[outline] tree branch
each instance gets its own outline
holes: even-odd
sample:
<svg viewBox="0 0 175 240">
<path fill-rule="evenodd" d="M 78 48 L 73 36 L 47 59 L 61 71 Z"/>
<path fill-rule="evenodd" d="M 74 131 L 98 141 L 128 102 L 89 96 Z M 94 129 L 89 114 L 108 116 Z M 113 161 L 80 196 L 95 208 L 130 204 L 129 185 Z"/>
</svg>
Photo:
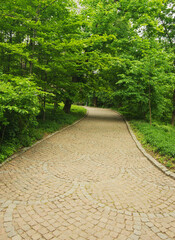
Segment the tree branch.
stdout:
<svg viewBox="0 0 175 240">
<path fill-rule="evenodd" d="M 164 21 L 161 17 L 159 14 L 159 16 L 165 31 L 165 35 L 166 34 L 170 44 L 171 48 L 173 48 L 173 43 L 171 38 L 168 32 L 168 30 Z"/>
<path fill-rule="evenodd" d="M 47 8 L 53 4 L 57 1 L 59 0 L 55 0 L 43 8 L 39 10 L 41 11 L 39 12 L 43 11 Z"/>
</svg>

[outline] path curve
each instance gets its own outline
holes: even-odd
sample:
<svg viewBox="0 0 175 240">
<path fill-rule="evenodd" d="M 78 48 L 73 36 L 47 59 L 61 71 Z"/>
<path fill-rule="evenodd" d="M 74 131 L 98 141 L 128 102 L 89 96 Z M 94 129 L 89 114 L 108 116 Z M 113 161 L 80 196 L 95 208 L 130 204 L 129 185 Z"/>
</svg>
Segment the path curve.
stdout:
<svg viewBox="0 0 175 240">
<path fill-rule="evenodd" d="M 89 114 L 85 119 L 72 127 L 54 135 L 29 149 L 29 150 L 3 165 L 0 169 L 0 239 L 25 240 L 49 239 L 68 240 L 146 240 L 175 239 L 175 181 L 166 175 L 150 163 L 144 155 L 140 152 L 128 131 L 125 123 L 120 115 L 108 109 L 88 108 Z"/>
</svg>

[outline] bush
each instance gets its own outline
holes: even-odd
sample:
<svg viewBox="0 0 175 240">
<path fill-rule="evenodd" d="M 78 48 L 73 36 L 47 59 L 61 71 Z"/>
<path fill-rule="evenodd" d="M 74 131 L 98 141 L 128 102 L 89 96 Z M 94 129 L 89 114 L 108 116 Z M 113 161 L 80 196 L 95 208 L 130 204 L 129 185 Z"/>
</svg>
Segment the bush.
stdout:
<svg viewBox="0 0 175 240">
<path fill-rule="evenodd" d="M 15 77 L 10 75 L 1 74 L 0 77 L 1 84 L 0 87 L 0 152 L 3 152 L 6 154 L 3 156 L 10 155 L 11 151 L 13 152 L 14 150 L 12 146 L 17 145 L 21 143 L 25 146 L 30 145 L 30 128 L 37 124 L 36 116 L 39 112 L 38 94 L 41 94 L 41 92 L 35 85 L 30 78 Z M 4 143 L 6 147 L 6 152 L 3 148 Z M 15 139 L 15 143 L 14 144 L 13 139 Z"/>
<path fill-rule="evenodd" d="M 36 141 L 40 139 L 46 134 L 54 132 L 67 125 L 71 124 L 85 115 L 86 111 L 83 107 L 72 105 L 71 112 L 70 114 L 66 114 L 62 109 L 63 107 L 62 103 L 60 107 L 53 113 L 53 105 L 47 103 L 46 108 L 46 112 L 45 114 L 46 118 L 47 119 L 43 120 L 42 119 L 41 113 L 37 118 L 37 122 L 31 121 L 30 126 L 30 127 L 22 129 L 21 128 L 21 132 L 16 125 L 16 130 L 11 131 L 10 133 L 10 128 L 7 128 L 8 132 L 8 136 L 12 136 L 8 138 L 7 137 L 7 131 L 4 140 L 2 145 L 1 143 L 0 150 L 0 163 L 4 161 L 5 159 L 11 155 L 21 147 L 30 145 Z M 15 126 L 14 117 L 14 115 L 12 119 L 12 120 L 7 127 L 11 126 Z M 27 119 L 25 119 L 27 125 Z M 33 125 L 31 124 L 34 123 Z"/>
</svg>

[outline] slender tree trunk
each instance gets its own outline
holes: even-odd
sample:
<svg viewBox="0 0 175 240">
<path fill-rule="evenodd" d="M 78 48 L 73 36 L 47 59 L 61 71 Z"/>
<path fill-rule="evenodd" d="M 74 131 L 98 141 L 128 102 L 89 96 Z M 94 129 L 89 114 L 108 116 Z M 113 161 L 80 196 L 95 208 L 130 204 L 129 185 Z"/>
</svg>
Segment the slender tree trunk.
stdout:
<svg viewBox="0 0 175 240">
<path fill-rule="evenodd" d="M 46 110 L 45 112 L 46 101 L 46 97 L 44 94 L 43 103 L 43 118 L 44 122 L 45 120 L 46 115 L 45 117 L 46 113 L 45 115 Z M 45 92 L 47 88 L 45 87 L 47 87 L 46 83 L 47 85 L 47 72 L 45 72 L 45 86 L 44 90 Z M 47 62 L 48 64 L 48 61 Z"/>
<path fill-rule="evenodd" d="M 55 99 L 54 106 L 54 113 L 57 109 L 58 107 L 58 103 Z"/>
<path fill-rule="evenodd" d="M 151 103 L 151 89 L 149 84 L 149 107 L 150 121 L 150 125 L 152 125 L 152 116 Z"/>
<path fill-rule="evenodd" d="M 96 107 L 97 107 L 97 98 L 95 92 L 93 92 L 93 106 Z"/>
<path fill-rule="evenodd" d="M 22 57 L 21 56 L 20 61 L 21 70 L 21 74 L 22 76 L 23 63 Z"/>
<path fill-rule="evenodd" d="M 33 59 L 34 52 L 35 48 L 35 40 L 31 40 L 30 38 L 30 42 L 32 47 L 32 53 L 31 58 Z M 40 10 L 41 4 L 39 4 L 37 11 L 37 16 L 35 20 L 35 23 L 37 23 L 39 19 Z M 31 60 L 30 62 L 30 74 L 34 73 L 33 72 L 33 64 Z M 35 39 L 37 33 L 35 29 L 33 29 L 33 38 Z"/>
<path fill-rule="evenodd" d="M 31 60 L 30 62 L 30 74 L 34 73 L 33 72 L 33 64 Z M 32 54 L 31 58 L 33 58 L 34 46 L 34 44 L 32 40 L 31 41 L 32 50 Z"/>
<path fill-rule="evenodd" d="M 31 50 L 32 53 L 31 58 L 33 59 L 35 47 L 35 41 L 34 40 L 30 40 L 30 44 L 32 48 L 32 52 Z M 33 63 L 34 62 L 30 61 L 30 74 L 34 73 L 33 72 Z M 36 30 L 33 30 L 33 38 L 37 37 L 36 36 Z"/>
<path fill-rule="evenodd" d="M 94 107 L 97 107 L 97 97 L 94 97 Z"/>
<path fill-rule="evenodd" d="M 72 102 L 71 100 L 67 98 L 64 104 L 65 104 L 63 109 L 65 113 L 70 113 L 71 106 Z"/>
<path fill-rule="evenodd" d="M 29 73 L 32 74 L 33 68 L 33 64 L 31 60 L 29 63 L 30 64 L 30 68 Z M 31 39 L 30 44 L 32 48 L 32 54 L 33 52 L 33 41 Z M 30 57 L 33 58 L 33 55 Z"/>
<path fill-rule="evenodd" d="M 45 110 L 46 100 L 46 96 L 44 94 L 43 103 L 43 121 L 45 121 L 46 113 L 45 115 Z"/>
<path fill-rule="evenodd" d="M 54 107 L 53 112 L 54 114 L 57 110 L 58 106 L 58 100 L 56 96 L 54 102 Z"/>
<path fill-rule="evenodd" d="M 21 70 L 21 76 L 25 75 L 24 74 L 23 70 L 25 69 L 25 64 L 23 58 L 21 56 L 20 60 Z"/>
<path fill-rule="evenodd" d="M 4 138 L 6 127 L 5 125 L 2 132 L 1 142 L 0 140 L 0 146 L 2 143 Z"/>
<path fill-rule="evenodd" d="M 172 116 L 172 120 L 171 123 L 173 127 L 175 123 L 175 90 L 174 88 L 173 97 L 173 109 Z"/>
<path fill-rule="evenodd" d="M 58 105 L 59 98 L 59 94 L 57 92 L 58 89 L 56 87 L 56 90 L 54 102 L 54 107 L 53 112 L 56 112 L 57 109 L 59 104 Z"/>
<path fill-rule="evenodd" d="M 8 57 L 8 61 L 7 72 L 10 73 L 11 61 L 11 56 L 9 53 Z M 9 42 L 12 43 L 12 31 L 10 31 L 10 37 Z"/>
</svg>

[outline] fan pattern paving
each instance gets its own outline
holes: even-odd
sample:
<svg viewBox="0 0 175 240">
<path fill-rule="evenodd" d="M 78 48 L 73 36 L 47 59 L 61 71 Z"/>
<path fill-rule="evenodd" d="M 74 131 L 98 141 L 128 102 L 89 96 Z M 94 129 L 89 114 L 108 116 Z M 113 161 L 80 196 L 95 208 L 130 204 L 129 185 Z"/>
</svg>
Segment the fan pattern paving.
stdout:
<svg viewBox="0 0 175 240">
<path fill-rule="evenodd" d="M 0 206 L 0 239 L 25 240 L 29 239 L 88 240 L 148 240 L 175 239 L 175 181 L 160 171 L 149 162 L 138 149 L 129 133 L 125 124 L 119 114 L 107 109 L 88 108 L 89 113 L 86 119 L 71 127 L 43 141 L 4 165 L 0 169 L 0 191 L 1 195 Z"/>
</svg>

